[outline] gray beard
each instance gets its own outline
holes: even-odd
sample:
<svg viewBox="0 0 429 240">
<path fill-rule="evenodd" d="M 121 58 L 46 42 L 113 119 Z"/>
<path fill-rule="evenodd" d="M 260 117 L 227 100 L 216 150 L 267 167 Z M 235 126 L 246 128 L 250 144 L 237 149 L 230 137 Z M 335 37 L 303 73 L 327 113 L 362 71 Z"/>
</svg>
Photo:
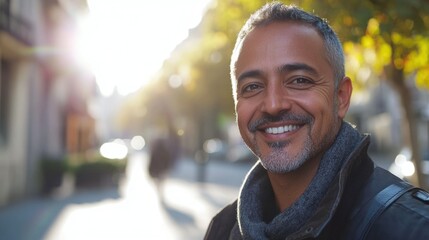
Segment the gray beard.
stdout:
<svg viewBox="0 0 429 240">
<path fill-rule="evenodd" d="M 302 166 L 306 161 L 312 157 L 311 154 L 314 150 L 314 145 L 309 137 L 305 142 L 304 147 L 296 156 L 292 156 L 286 151 L 283 148 L 290 144 L 290 142 L 277 142 L 270 144 L 272 150 L 269 155 L 262 158 L 259 150 L 257 154 L 261 160 L 261 164 L 267 171 L 275 173 L 286 173 L 294 171 Z"/>
<path fill-rule="evenodd" d="M 262 165 L 267 171 L 280 174 L 294 171 L 301 167 L 304 163 L 320 154 L 323 149 L 328 149 L 330 144 L 335 140 L 335 134 L 328 134 L 322 139 L 320 143 L 316 145 L 311 138 L 311 128 L 309 128 L 307 137 L 304 143 L 304 146 L 296 155 L 292 155 L 283 148 L 292 143 L 290 141 L 274 142 L 269 145 L 272 150 L 268 156 L 263 157 L 258 147 L 256 150 L 256 154 L 260 159 Z"/>
</svg>

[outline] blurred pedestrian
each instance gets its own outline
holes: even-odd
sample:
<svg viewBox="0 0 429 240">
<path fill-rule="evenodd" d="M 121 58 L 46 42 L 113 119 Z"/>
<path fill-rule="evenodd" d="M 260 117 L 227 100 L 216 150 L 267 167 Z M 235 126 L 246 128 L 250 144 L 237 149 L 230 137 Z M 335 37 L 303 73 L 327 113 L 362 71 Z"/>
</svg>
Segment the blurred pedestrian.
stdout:
<svg viewBox="0 0 429 240">
<path fill-rule="evenodd" d="M 352 81 L 345 76 L 343 51 L 340 41 L 327 22 L 296 7 L 271 2 L 252 15 L 240 32 L 231 59 L 231 75 L 238 127 L 245 143 L 260 158 L 245 179 L 237 200 L 214 217 L 204 239 L 418 239 L 429 239 L 429 194 L 405 182 L 383 169 L 376 167 L 367 154 L 370 137 L 361 133 L 350 124 L 343 120 L 348 110 L 352 89 Z"/>
<path fill-rule="evenodd" d="M 180 153 L 180 143 L 177 134 L 171 126 L 169 129 L 169 134 L 165 137 L 160 137 L 154 140 L 151 144 L 149 163 L 148 169 L 149 175 L 154 181 L 158 191 L 159 196 L 163 201 L 163 185 L 165 180 L 169 173 L 174 167 L 179 157 Z"/>
</svg>

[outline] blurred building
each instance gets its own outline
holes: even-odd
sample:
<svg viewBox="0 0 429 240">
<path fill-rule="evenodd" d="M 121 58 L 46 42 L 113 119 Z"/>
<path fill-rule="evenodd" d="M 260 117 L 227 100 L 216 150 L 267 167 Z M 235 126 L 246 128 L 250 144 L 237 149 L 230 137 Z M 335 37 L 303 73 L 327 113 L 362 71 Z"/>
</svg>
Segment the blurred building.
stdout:
<svg viewBox="0 0 429 240">
<path fill-rule="evenodd" d="M 94 146 L 94 121 L 88 110 L 88 102 L 96 93 L 95 83 L 92 76 L 80 68 L 69 53 L 72 48 L 72 37 L 75 31 L 77 14 L 86 9 L 85 1 L 45 0 L 0 0 L 0 159 L 0 206 L 5 205 L 13 201 L 38 194 L 40 187 L 39 164 L 44 157 L 62 159 L 66 154 L 85 151 Z"/>
<path fill-rule="evenodd" d="M 398 153 L 405 144 L 401 132 L 405 130 L 403 126 L 402 112 L 402 108 L 398 94 L 386 81 L 380 81 L 379 83 L 368 90 L 367 95 L 368 97 L 356 104 L 352 104 L 351 108 L 348 114 L 349 120 L 355 124 L 363 131 L 371 134 L 371 142 L 372 150 L 376 151 L 389 152 L 394 154 Z M 414 79 L 408 79 L 408 86 L 411 92 L 413 108 L 416 119 L 418 139 L 420 145 L 420 149 L 425 150 L 429 149 L 429 93 L 427 90 L 416 88 Z"/>
</svg>

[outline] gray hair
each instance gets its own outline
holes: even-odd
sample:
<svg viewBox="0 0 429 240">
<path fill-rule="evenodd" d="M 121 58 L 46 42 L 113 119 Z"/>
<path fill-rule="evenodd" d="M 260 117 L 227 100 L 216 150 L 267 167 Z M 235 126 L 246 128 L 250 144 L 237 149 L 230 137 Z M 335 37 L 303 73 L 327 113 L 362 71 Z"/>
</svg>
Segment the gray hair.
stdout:
<svg viewBox="0 0 429 240">
<path fill-rule="evenodd" d="M 234 99 L 236 101 L 236 94 L 237 81 L 235 77 L 235 66 L 242 43 L 248 34 L 257 27 L 264 26 L 274 22 L 291 21 L 303 23 L 311 26 L 320 34 L 323 39 L 327 54 L 327 58 L 329 63 L 333 69 L 335 89 L 337 89 L 340 82 L 345 77 L 344 62 L 344 55 L 341 43 L 337 35 L 325 20 L 317 16 L 304 11 L 295 6 L 288 6 L 278 2 L 270 3 L 265 5 L 257 11 L 253 13 L 239 32 L 231 58 L 230 72 L 232 83 Z"/>
</svg>

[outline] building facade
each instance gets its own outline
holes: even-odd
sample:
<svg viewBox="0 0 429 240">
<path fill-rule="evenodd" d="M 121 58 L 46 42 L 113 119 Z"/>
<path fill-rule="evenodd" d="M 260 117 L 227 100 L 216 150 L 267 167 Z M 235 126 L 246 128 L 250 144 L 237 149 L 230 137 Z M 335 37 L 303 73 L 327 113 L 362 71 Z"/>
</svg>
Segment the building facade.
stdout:
<svg viewBox="0 0 429 240">
<path fill-rule="evenodd" d="M 79 151 L 89 148 L 93 141 L 93 133 L 94 124 L 87 107 L 89 99 L 94 95 L 95 84 L 91 75 L 78 68 L 71 57 L 67 53 L 68 43 L 66 37 L 73 34 L 75 25 L 76 17 L 70 10 L 85 9 L 85 1 L 33 0 L 0 0 L 0 158 L 0 206 L 5 205 L 20 199 L 38 194 L 40 187 L 40 160 L 47 156 L 60 159 L 67 154 L 70 149 Z"/>
</svg>

